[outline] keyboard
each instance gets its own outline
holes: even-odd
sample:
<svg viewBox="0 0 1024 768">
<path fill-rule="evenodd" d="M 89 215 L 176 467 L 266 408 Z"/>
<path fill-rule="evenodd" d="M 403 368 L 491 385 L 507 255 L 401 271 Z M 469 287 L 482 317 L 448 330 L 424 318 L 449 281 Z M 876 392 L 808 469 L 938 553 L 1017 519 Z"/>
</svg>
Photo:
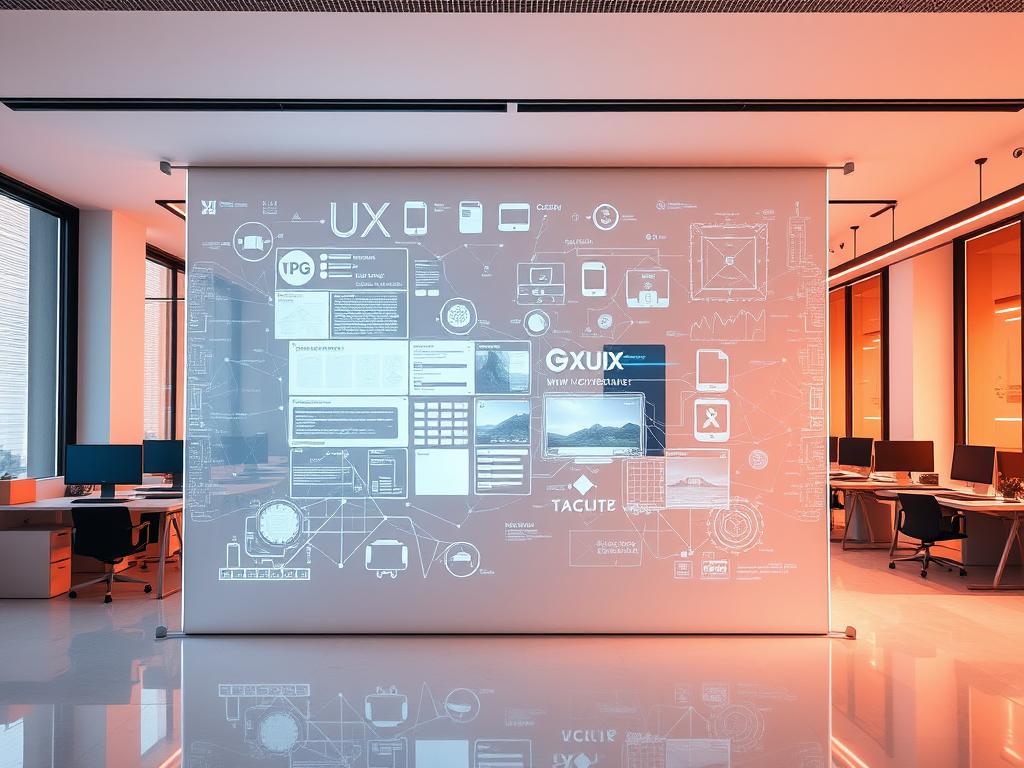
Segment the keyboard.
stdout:
<svg viewBox="0 0 1024 768">
<path fill-rule="evenodd" d="M 71 504 L 123 504 L 134 500 L 138 497 L 80 497 L 72 499 Z"/>
<path fill-rule="evenodd" d="M 982 495 L 962 493 L 944 493 L 942 494 L 936 494 L 936 498 L 941 500 L 970 501 L 995 501 L 995 497 Z"/>
<path fill-rule="evenodd" d="M 152 499 L 156 500 L 165 499 L 183 499 L 183 492 L 169 492 L 165 491 L 163 492 L 156 492 L 139 494 L 140 497 L 144 499 Z"/>
</svg>

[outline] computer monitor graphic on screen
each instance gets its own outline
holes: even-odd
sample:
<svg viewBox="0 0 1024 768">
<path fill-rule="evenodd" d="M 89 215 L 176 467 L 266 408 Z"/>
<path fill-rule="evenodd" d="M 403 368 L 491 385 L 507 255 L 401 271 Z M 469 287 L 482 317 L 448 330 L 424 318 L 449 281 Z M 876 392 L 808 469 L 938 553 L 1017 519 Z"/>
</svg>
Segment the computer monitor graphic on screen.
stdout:
<svg viewBox="0 0 1024 768">
<path fill-rule="evenodd" d="M 547 457 L 569 458 L 579 461 L 609 461 L 613 458 L 643 456 L 645 451 L 644 395 L 585 394 L 548 394 L 544 399 L 544 452 Z"/>
</svg>

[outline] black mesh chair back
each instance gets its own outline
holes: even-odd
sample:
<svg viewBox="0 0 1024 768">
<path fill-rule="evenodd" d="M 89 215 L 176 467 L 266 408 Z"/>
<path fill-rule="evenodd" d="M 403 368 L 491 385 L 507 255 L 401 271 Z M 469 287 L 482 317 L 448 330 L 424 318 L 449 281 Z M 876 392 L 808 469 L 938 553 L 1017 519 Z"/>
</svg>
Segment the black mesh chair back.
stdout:
<svg viewBox="0 0 1024 768">
<path fill-rule="evenodd" d="M 73 538 L 73 550 L 75 554 L 88 556 L 105 563 L 114 563 L 139 550 L 139 544 L 135 539 L 130 512 L 127 507 L 90 505 L 72 508 L 74 529 Z"/>
<path fill-rule="evenodd" d="M 949 532 L 943 530 L 943 517 L 941 508 L 937 500 L 933 496 L 922 494 L 911 494 L 899 493 L 899 499 L 902 512 L 899 517 L 897 529 L 905 535 L 923 542 L 934 542 L 943 539 L 943 534 Z"/>
</svg>

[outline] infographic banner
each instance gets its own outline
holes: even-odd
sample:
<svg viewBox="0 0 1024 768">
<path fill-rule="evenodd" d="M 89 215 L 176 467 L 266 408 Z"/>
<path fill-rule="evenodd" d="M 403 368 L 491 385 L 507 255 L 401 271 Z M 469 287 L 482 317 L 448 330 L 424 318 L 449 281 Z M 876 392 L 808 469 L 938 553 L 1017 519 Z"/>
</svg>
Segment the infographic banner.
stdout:
<svg viewBox="0 0 1024 768">
<path fill-rule="evenodd" d="M 187 347 L 187 537 L 183 626 L 190 632 L 822 632 L 829 628 L 825 416 L 826 181 L 821 170 L 559 169 L 198 169 L 189 172 Z"/>
</svg>

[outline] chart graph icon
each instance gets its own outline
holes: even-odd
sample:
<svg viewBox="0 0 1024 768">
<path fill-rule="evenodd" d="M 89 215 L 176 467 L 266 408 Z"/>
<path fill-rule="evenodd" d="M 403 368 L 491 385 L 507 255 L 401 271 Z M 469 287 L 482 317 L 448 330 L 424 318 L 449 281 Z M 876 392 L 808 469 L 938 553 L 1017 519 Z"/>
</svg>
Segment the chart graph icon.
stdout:
<svg viewBox="0 0 1024 768">
<path fill-rule="evenodd" d="M 765 341 L 765 314 L 764 310 L 756 314 L 743 310 L 733 314 L 724 316 L 716 312 L 709 316 L 705 316 L 691 324 L 690 339 L 696 341 Z"/>
</svg>

